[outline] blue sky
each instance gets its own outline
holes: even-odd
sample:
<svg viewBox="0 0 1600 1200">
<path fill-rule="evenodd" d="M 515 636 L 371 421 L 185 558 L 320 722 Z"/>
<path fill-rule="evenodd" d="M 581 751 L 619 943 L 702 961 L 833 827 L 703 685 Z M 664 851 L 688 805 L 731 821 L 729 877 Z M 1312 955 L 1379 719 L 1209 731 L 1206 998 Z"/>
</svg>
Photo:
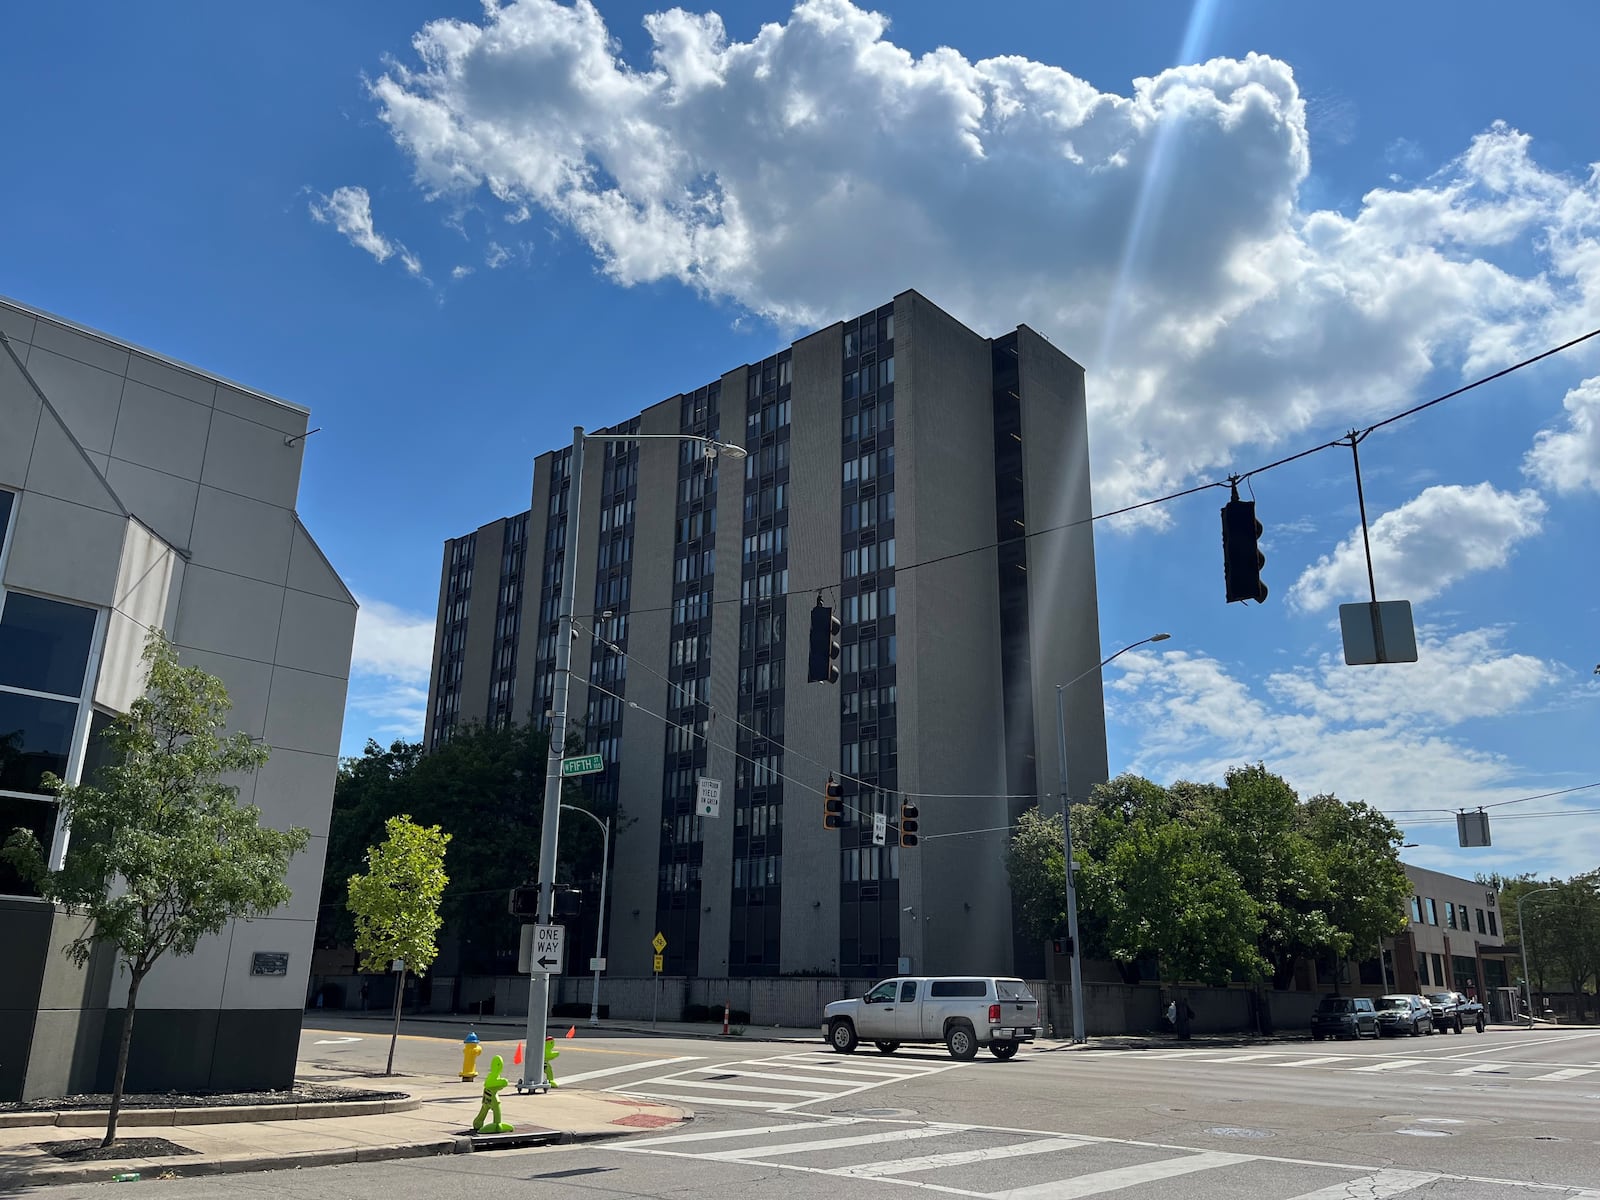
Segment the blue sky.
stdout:
<svg viewBox="0 0 1600 1200">
<path fill-rule="evenodd" d="M 1102 510 L 1245 470 L 1325 442 L 1600 324 L 1600 147 L 1592 58 L 1600 10 L 1575 0 L 1516 22 L 1491 3 L 1306 5 L 895 1 L 869 9 L 834 0 L 675 9 L 635 2 L 393 3 L 25 7 L 10 13 L 0 56 L 10 184 L 0 192 L 0 292 L 309 406 L 322 431 L 308 441 L 300 511 L 364 604 L 344 747 L 419 731 L 442 540 L 526 507 L 531 457 L 566 440 L 575 413 L 592 428 L 618 419 L 912 286 L 990 335 L 1027 321 L 1088 367 L 1097 506 Z M 1464 874 L 1493 869 L 1570 873 L 1600 866 L 1600 786 L 1496 809 L 1492 850 L 1457 850 L 1451 811 L 1600 782 L 1596 519 L 1600 512 L 1600 345 L 1591 344 L 1374 433 L 1361 447 L 1380 598 L 1412 600 L 1423 650 L 1417 665 L 1348 669 L 1341 658 L 1336 605 L 1366 596 L 1349 451 L 1329 450 L 1253 478 L 1272 594 L 1264 607 L 1223 604 L 1215 490 L 1098 527 L 1100 610 L 1105 653 L 1162 629 L 1172 640 L 1122 657 L 1106 675 L 1112 764 L 1159 778 L 1218 778 L 1227 765 L 1261 759 L 1301 789 L 1378 802 L 1406 826 L 1412 862 Z"/>
</svg>

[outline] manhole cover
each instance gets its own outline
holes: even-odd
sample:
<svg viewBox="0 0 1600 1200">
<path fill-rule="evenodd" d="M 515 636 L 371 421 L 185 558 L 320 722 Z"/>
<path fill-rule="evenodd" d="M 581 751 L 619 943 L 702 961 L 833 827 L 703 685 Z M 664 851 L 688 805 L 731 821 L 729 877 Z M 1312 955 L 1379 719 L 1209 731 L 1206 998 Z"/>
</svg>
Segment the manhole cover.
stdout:
<svg viewBox="0 0 1600 1200">
<path fill-rule="evenodd" d="M 1245 1139 L 1267 1139 L 1274 1136 L 1270 1131 L 1241 1127 L 1224 1126 L 1211 1128 L 1208 1132 L 1216 1136 Z"/>
<path fill-rule="evenodd" d="M 862 1117 L 899 1118 L 916 1116 L 916 1110 L 903 1108 L 865 1108 L 848 1111 L 847 1115 Z"/>
<path fill-rule="evenodd" d="M 1435 1129 L 1412 1128 L 1404 1128 L 1394 1132 L 1403 1135 L 1421 1137 L 1446 1137 L 1453 1136 L 1447 1131 Z"/>
</svg>

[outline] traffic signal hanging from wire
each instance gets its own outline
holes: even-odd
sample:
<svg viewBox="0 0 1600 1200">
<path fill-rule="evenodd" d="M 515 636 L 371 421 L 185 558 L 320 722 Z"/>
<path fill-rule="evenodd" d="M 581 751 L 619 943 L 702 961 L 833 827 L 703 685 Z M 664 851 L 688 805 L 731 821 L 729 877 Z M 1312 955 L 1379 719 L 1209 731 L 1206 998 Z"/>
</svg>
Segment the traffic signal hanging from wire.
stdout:
<svg viewBox="0 0 1600 1200">
<path fill-rule="evenodd" d="M 909 848 L 914 847 L 918 844 L 919 810 L 916 804 L 908 802 L 903 802 L 900 807 L 899 834 L 899 843 L 902 848 Z"/>
<path fill-rule="evenodd" d="M 1260 578 L 1265 559 L 1257 544 L 1264 528 L 1255 516 L 1255 502 L 1241 500 L 1234 485 L 1231 499 L 1221 510 L 1226 596 L 1227 602 L 1253 600 L 1263 604 L 1268 594 L 1268 588 Z"/>
<path fill-rule="evenodd" d="M 837 683 L 840 673 L 836 661 L 840 655 L 841 649 L 838 639 L 842 626 L 834 616 L 832 608 L 822 604 L 820 595 L 812 611 L 809 648 L 807 682 Z"/>
<path fill-rule="evenodd" d="M 837 830 L 842 828 L 844 817 L 841 787 L 830 773 L 825 788 L 824 827 L 829 830 Z"/>
</svg>

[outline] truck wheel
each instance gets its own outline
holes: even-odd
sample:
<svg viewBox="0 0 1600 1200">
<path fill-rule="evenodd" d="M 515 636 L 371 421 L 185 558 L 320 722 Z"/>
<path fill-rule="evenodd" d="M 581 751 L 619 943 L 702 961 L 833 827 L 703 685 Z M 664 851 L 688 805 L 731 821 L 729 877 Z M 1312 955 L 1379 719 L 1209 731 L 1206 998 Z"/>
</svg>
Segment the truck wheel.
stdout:
<svg viewBox="0 0 1600 1200">
<path fill-rule="evenodd" d="M 970 1061 L 975 1057 L 977 1050 L 976 1038 L 972 1027 L 964 1022 L 959 1022 L 949 1027 L 946 1036 L 947 1049 L 952 1058 L 963 1061 Z"/>
<path fill-rule="evenodd" d="M 1485 1019 L 1481 1013 L 1477 1016 L 1475 1028 L 1477 1033 L 1481 1034 L 1485 1032 L 1486 1024 Z"/>
<path fill-rule="evenodd" d="M 1462 1033 L 1464 1026 L 1461 1017 L 1457 1014 L 1453 1028 L 1454 1033 L 1458 1035 Z"/>
<path fill-rule="evenodd" d="M 830 1026 L 829 1039 L 831 1047 L 837 1052 L 843 1054 L 849 1054 L 854 1052 L 858 1044 L 858 1039 L 852 1024 L 847 1020 L 837 1020 Z"/>
<path fill-rule="evenodd" d="M 1011 1059 L 1018 1053 L 1019 1043 L 1013 1040 L 991 1042 L 989 1048 L 992 1055 L 1000 1061 L 1007 1061 Z"/>
<path fill-rule="evenodd" d="M 881 1054 L 888 1055 L 895 1053 L 900 1047 L 901 1043 L 896 1041 L 878 1041 L 874 1044 Z"/>
</svg>

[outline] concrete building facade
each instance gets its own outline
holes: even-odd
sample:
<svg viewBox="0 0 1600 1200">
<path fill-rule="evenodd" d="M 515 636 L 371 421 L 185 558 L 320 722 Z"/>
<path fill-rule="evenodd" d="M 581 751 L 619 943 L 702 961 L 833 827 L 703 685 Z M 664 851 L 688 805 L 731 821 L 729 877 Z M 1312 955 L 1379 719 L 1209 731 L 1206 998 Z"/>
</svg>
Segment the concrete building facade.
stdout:
<svg viewBox="0 0 1600 1200">
<path fill-rule="evenodd" d="M 742 365 L 590 436 L 569 547 L 570 447 L 537 458 L 529 510 L 445 543 L 426 738 L 431 747 L 465 722 L 546 722 L 552 692 L 557 603 L 564 570 L 578 570 L 571 712 L 607 769 L 591 781 L 597 812 L 620 811 L 607 929 L 610 974 L 650 975 L 655 933 L 665 936 L 664 972 L 685 977 L 806 975 L 868 977 L 900 971 L 1042 973 L 1042 948 L 1016 945 L 1003 856 L 1011 823 L 1033 804 L 1060 809 L 1054 685 L 1091 671 L 1067 692 L 1069 790 L 1081 796 L 1107 773 L 1090 495 L 1083 369 L 1028 327 L 985 338 L 909 290 L 882 307 L 810 334 L 763 361 Z M 838 684 L 806 683 L 810 612 L 822 602 L 842 620 Z M 743 446 L 749 457 L 707 459 L 693 442 L 626 441 L 629 435 L 693 435 Z M 822 796 L 830 774 L 843 787 L 844 828 L 824 829 Z M 719 815 L 698 815 L 694 797 L 701 777 L 723 783 Z M 919 844 L 896 845 L 903 803 L 919 809 Z M 876 815 L 887 818 L 887 845 L 873 844 Z"/>
<path fill-rule="evenodd" d="M 142 984 L 128 1079 L 129 1089 L 287 1087 L 293 1078 L 327 835 L 357 604 L 295 513 L 308 411 L 12 301 L 0 301 L 0 748 L 0 829 L 32 828 L 59 864 L 71 837 L 39 780 L 46 770 L 75 783 L 94 765 L 99 733 L 144 687 L 140 658 L 149 629 L 164 629 L 185 662 L 221 678 L 233 704 L 230 728 L 264 740 L 272 757 L 255 776 L 239 780 L 241 801 L 257 804 L 267 825 L 309 827 L 313 841 L 290 865 L 291 902 L 267 918 L 234 924 L 188 957 L 163 959 Z M 60 951 L 80 928 L 78 919 L 37 898 L 15 874 L 0 867 L 0 945 L 7 946 L 6 971 L 0 974 L 0 1101 L 107 1089 L 126 999 L 127 977 L 104 952 L 79 971 Z"/>
<path fill-rule="evenodd" d="M 1492 886 L 1407 864 L 1403 865 L 1414 890 L 1408 906 L 1408 927 L 1385 946 L 1387 977 L 1401 993 L 1443 989 L 1474 993 L 1490 1005 L 1498 1003 L 1497 994 L 1511 981 L 1504 964 L 1507 956 L 1497 892 Z M 1497 1011 L 1494 1019 L 1505 1019 Z"/>
</svg>

